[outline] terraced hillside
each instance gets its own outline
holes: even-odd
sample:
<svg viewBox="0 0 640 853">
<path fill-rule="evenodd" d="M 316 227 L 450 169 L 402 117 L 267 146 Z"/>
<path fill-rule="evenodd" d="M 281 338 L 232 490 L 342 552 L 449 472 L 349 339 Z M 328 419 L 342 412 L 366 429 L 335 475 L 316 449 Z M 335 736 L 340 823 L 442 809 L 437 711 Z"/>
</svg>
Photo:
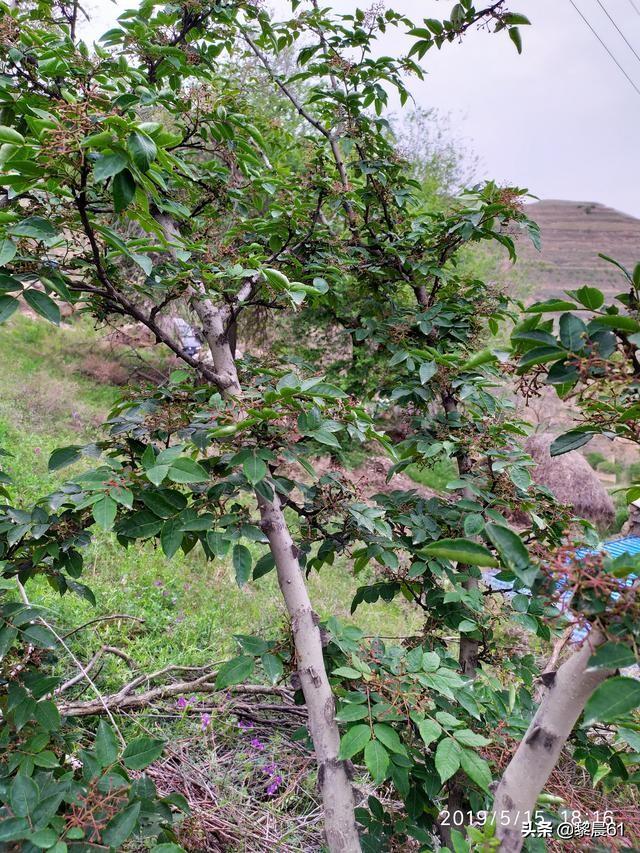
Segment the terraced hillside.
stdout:
<svg viewBox="0 0 640 853">
<path fill-rule="evenodd" d="M 527 301 L 543 299 L 587 283 L 596 285 L 610 295 L 614 295 L 622 290 L 620 274 L 615 268 L 598 257 L 598 253 L 603 253 L 632 268 L 640 261 L 640 220 L 598 203 L 545 200 L 528 205 L 529 215 L 540 225 L 542 237 L 542 251 L 538 252 L 524 239 L 519 241 L 519 261 L 512 281 L 519 295 Z"/>
</svg>

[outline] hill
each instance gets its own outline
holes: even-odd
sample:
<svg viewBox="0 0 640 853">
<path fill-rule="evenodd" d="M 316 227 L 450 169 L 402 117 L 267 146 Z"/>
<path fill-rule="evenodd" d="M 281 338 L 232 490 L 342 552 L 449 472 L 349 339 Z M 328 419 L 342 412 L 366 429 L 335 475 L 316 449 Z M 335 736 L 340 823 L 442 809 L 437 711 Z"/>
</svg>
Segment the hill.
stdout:
<svg viewBox="0 0 640 853">
<path fill-rule="evenodd" d="M 632 269 L 640 260 L 640 220 L 598 203 L 551 200 L 545 200 L 527 205 L 527 214 L 540 225 L 543 249 L 539 252 L 525 239 L 519 240 L 519 260 L 513 282 L 520 296 L 528 301 L 547 298 L 588 283 L 599 287 L 610 297 L 622 291 L 620 273 L 610 264 L 598 257 L 599 253 L 605 254 Z"/>
</svg>

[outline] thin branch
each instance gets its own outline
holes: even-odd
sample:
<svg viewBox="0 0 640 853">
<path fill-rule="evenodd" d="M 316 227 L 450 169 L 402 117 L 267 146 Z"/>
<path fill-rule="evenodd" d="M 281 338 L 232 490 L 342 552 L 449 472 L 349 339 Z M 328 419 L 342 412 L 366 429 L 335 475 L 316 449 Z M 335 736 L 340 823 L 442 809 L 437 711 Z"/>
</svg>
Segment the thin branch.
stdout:
<svg viewBox="0 0 640 853">
<path fill-rule="evenodd" d="M 126 614 L 113 614 L 111 615 L 97 617 L 86 622 L 63 635 L 63 639 L 67 639 L 68 637 L 72 636 L 87 627 L 99 622 L 122 620 L 122 619 L 135 621 L 142 624 L 146 621 L 142 618 Z"/>
</svg>

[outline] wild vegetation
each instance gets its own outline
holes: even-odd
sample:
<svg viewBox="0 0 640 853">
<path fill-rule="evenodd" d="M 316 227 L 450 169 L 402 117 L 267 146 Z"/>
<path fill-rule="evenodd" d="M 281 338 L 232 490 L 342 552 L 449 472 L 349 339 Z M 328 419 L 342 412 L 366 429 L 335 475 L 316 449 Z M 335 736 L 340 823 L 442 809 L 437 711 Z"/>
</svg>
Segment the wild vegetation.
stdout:
<svg viewBox="0 0 640 853">
<path fill-rule="evenodd" d="M 0 5 L 3 188 L 0 295 L 7 361 L 55 379 L 73 336 L 80 351 L 93 339 L 82 321 L 51 342 L 44 328 L 16 315 L 21 304 L 57 325 L 62 304 L 106 327 L 135 323 L 173 360 L 168 375 L 138 383 L 124 398 L 76 379 L 84 409 L 73 437 L 42 428 L 37 457 L 50 449 L 48 495 L 37 494 L 28 454 L 37 450 L 12 412 L 5 441 L 17 451 L 17 484 L 3 473 L 1 513 L 3 712 L 0 840 L 20 850 L 152 849 L 168 851 L 242 847 L 233 823 L 244 822 L 247 850 L 270 847 L 256 832 L 260 801 L 274 797 L 285 783 L 280 767 L 299 768 L 289 794 L 306 817 L 294 831 L 278 828 L 281 849 L 376 850 L 394 849 L 521 850 L 537 807 L 556 826 L 566 807 L 588 809 L 603 798 L 551 798 L 544 790 L 562 772 L 614 795 L 633 833 L 633 790 L 640 684 L 615 672 L 636 660 L 639 621 L 631 561 L 574 556 L 575 544 L 596 541 L 595 532 L 533 483 L 523 441 L 528 431 L 501 390 L 514 376 L 528 396 L 544 382 L 576 400 L 582 422 L 555 442 L 551 453 L 568 452 L 599 432 L 635 441 L 639 268 L 629 273 L 621 311 L 592 286 L 529 308 L 523 321 L 507 296 L 483 277 L 469 250 L 495 244 L 515 260 L 514 232 L 524 232 L 537 244 L 540 232 L 521 207 L 525 191 L 485 182 L 444 203 L 401 155 L 385 113 L 391 89 L 407 104 L 406 76 L 423 74 L 419 62 L 478 26 L 509 36 L 519 51 L 525 18 L 498 2 L 481 9 L 464 0 L 443 20 L 412 21 L 382 8 L 340 16 L 311 2 L 279 21 L 253 3 L 164 5 L 146 0 L 90 49 L 75 34 L 80 6 L 46 1 L 23 9 Z M 373 454 L 390 458 L 389 477 L 408 471 L 418 480 L 438 472 L 440 491 L 389 488 L 373 495 L 336 467 L 320 472 L 319 458 L 328 453 L 343 466 Z M 375 39 L 393 27 L 412 37 L 407 56 L 381 56 Z M 247 792 L 244 809 L 233 801 L 227 820 L 212 813 L 229 776 Z M 195 353 L 174 330 L 176 315 L 198 323 L 205 345 Z M 171 744 L 196 714 L 204 745 L 188 750 Z M 263 326 L 262 346 L 243 349 L 242 331 L 251 318 Z M 509 353 L 488 343 L 515 320 Z M 243 764 L 231 746 L 238 731 L 249 739 Z M 102 430 L 91 414 L 114 400 Z M 97 644 L 76 641 L 103 620 Z M 28 427 L 37 427 L 36 399 L 24 408 Z M 323 370 L 307 360 L 309 346 L 323 353 Z M 263 760 L 265 721 L 275 730 Z M 15 385 L 4 379 L 7 400 L 16 400 Z M 237 589 L 231 588 L 223 572 L 231 565 Z"/>
</svg>

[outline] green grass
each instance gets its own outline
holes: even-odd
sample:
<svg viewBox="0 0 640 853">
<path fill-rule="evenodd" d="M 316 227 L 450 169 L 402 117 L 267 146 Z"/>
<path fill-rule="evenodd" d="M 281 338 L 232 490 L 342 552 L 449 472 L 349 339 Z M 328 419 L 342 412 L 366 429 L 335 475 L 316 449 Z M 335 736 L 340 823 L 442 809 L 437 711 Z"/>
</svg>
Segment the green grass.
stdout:
<svg viewBox="0 0 640 853">
<path fill-rule="evenodd" d="M 112 535 L 98 531 L 85 554 L 85 571 L 81 580 L 91 588 L 98 600 L 95 607 L 74 595 L 59 596 L 41 579 L 28 584 L 31 600 L 49 608 L 51 618 L 65 631 L 103 614 L 124 613 L 143 619 L 143 624 L 131 621 L 102 622 L 73 636 L 74 651 L 85 660 L 103 643 L 119 646 L 129 654 L 141 670 L 151 670 L 169 663 L 194 664 L 223 660 L 237 652 L 233 634 L 250 633 L 273 637 L 287 620 L 274 572 L 240 590 L 228 561 L 207 562 L 199 547 L 186 556 L 181 553 L 169 561 L 151 542 L 123 550 Z M 78 373 L 84 356 L 96 348 L 96 334 L 84 323 L 58 329 L 45 323 L 17 316 L 1 330 L 0 355 L 5 366 L 0 382 L 0 445 L 14 455 L 5 466 L 15 482 L 11 491 L 19 503 L 27 504 L 52 491 L 71 471 L 49 473 L 47 459 L 54 447 L 94 440 L 108 408 L 123 391 L 84 378 Z M 352 576 L 348 562 L 342 559 L 334 566 L 312 574 L 308 583 L 312 604 L 322 619 L 333 615 L 349 620 L 349 606 L 359 582 Z M 405 601 L 360 606 L 355 621 L 366 633 L 404 636 L 420 628 Z M 116 687 L 129 675 L 126 663 L 114 657 L 107 660 L 100 679 L 107 689 Z M 264 551 L 264 546 L 251 545 L 255 559 Z"/>
<path fill-rule="evenodd" d="M 428 467 L 421 467 L 415 464 L 410 465 L 405 472 L 412 480 L 419 484 L 437 491 L 445 491 L 447 483 L 457 479 L 458 474 L 455 461 L 450 459 L 439 459 Z"/>
</svg>

